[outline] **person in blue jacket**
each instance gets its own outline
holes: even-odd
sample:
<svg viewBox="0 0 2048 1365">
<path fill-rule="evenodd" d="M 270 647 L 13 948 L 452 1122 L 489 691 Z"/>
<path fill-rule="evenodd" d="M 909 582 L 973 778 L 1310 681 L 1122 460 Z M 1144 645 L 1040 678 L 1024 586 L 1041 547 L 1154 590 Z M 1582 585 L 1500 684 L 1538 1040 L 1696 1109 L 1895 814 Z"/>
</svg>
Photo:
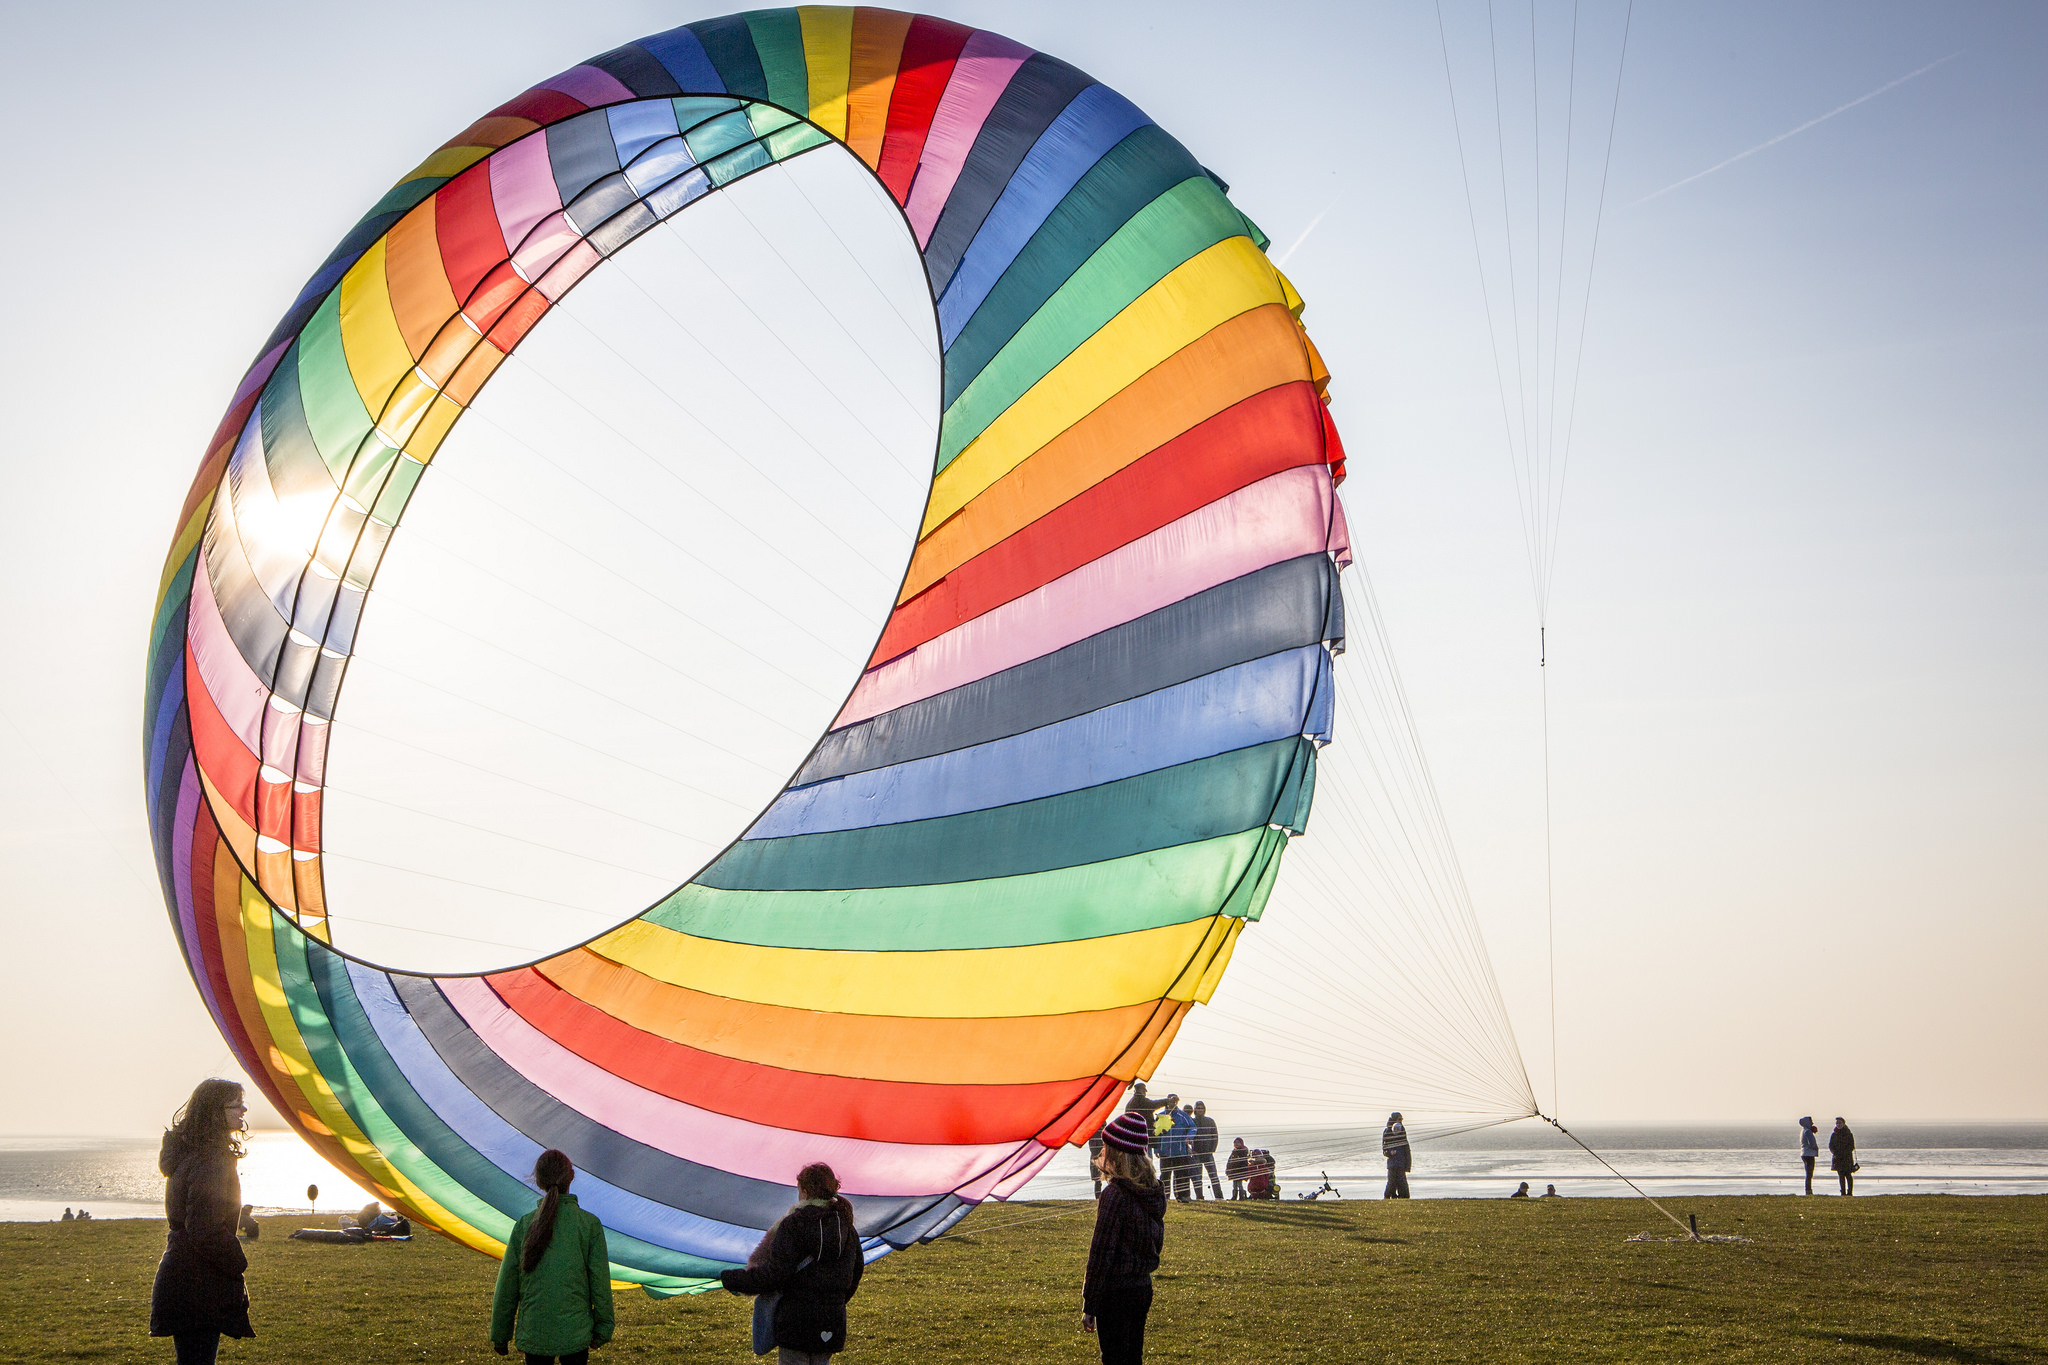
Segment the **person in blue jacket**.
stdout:
<svg viewBox="0 0 2048 1365">
<path fill-rule="evenodd" d="M 1161 1139 L 1161 1152 L 1174 1199 L 1189 1203 L 1193 1197 L 1195 1174 L 1192 1159 L 1192 1144 L 1197 1131 L 1194 1115 L 1176 1102 L 1167 1112 L 1171 1125 Z"/>
</svg>

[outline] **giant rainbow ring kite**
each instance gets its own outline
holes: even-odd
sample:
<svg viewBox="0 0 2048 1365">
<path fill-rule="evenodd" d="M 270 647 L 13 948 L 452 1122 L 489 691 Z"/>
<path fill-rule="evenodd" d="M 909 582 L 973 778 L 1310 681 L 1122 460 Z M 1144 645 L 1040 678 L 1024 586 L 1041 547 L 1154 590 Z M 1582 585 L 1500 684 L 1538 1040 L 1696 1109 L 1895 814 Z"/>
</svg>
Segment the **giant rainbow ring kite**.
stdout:
<svg viewBox="0 0 2048 1365">
<path fill-rule="evenodd" d="M 461 132 L 385 195 L 316 272 L 240 385 L 194 479 L 165 570 L 148 653 L 146 787 L 159 873 L 191 975 L 242 1065 L 304 1137 L 358 1183 L 421 1222 L 491 1255 L 534 1196 L 522 1177 L 546 1146 L 573 1155 L 582 1203 L 606 1223 L 616 1276 L 661 1295 L 705 1287 L 789 1204 L 797 1167 L 822 1158 L 839 1171 L 873 1255 L 936 1235 L 982 1199 L 1013 1194 L 1061 1147 L 1095 1133 L 1131 1078 L 1150 1075 L 1191 1005 L 1210 998 L 1240 930 L 1264 908 L 1288 837 L 1304 829 L 1341 640 L 1342 457 L 1298 297 L 1220 182 L 1131 104 L 1069 65 L 989 32 L 884 10 L 809 7 L 703 21 L 611 50 L 525 92 Z M 482 976 L 428 976 L 370 967 L 327 945 L 320 834 L 323 767 L 354 632 L 383 551 L 441 442 L 498 365 L 578 281 L 652 225 L 758 169 L 837 142 L 874 172 L 921 247 L 944 351 L 942 426 L 927 508 L 899 600 L 837 720 L 770 810 L 699 875 L 630 923 L 531 966 Z M 316 537 L 263 534 L 265 501 L 314 494 L 329 509 Z"/>
</svg>

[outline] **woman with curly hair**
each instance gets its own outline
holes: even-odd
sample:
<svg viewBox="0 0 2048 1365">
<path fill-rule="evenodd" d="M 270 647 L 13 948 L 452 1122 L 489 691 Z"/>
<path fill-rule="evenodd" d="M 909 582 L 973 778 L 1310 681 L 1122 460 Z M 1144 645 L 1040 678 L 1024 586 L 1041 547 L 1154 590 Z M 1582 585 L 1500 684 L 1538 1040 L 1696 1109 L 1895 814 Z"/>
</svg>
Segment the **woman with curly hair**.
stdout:
<svg viewBox="0 0 2048 1365">
<path fill-rule="evenodd" d="M 1147 1154 L 1149 1135 L 1142 1117 L 1126 1112 L 1104 1127 L 1101 1167 L 1106 1182 L 1098 1201 L 1097 1217 L 1085 1272 L 1082 1327 L 1097 1335 L 1103 1365 L 1142 1365 L 1146 1322 L 1153 1297 L 1151 1275 L 1158 1267 L 1163 1244 L 1167 1196 Z"/>
<path fill-rule="evenodd" d="M 221 1336 L 252 1338 L 244 1276 L 247 1261 L 236 1235 L 242 1206 L 237 1164 L 244 1152 L 241 1142 L 246 1112 L 243 1086 L 226 1079 L 201 1081 L 164 1135 L 158 1166 L 166 1178 L 167 1246 L 158 1268 L 151 1297 L 149 1335 L 173 1337 L 178 1365 L 214 1365 Z"/>
</svg>

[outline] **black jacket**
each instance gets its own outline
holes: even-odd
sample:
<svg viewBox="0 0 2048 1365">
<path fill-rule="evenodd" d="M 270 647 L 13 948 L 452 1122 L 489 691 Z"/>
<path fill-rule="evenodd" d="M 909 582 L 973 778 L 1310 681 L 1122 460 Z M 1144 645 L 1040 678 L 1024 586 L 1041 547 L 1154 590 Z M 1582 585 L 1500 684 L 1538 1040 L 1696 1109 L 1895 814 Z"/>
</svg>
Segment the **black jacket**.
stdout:
<svg viewBox="0 0 2048 1365">
<path fill-rule="evenodd" d="M 1192 1154 L 1198 1157 L 1211 1156 L 1217 1151 L 1220 1139 L 1218 1127 L 1213 1117 L 1203 1114 L 1195 1118 L 1195 1131 L 1190 1144 Z"/>
<path fill-rule="evenodd" d="M 1105 1295 L 1110 1291 L 1148 1285 L 1163 1248 L 1167 1192 L 1162 1185 L 1141 1186 L 1122 1176 L 1107 1183 L 1098 1199 L 1098 1212 L 1087 1264 L 1083 1312 L 1098 1315 Z"/>
<path fill-rule="evenodd" d="M 1855 1141 L 1852 1131 L 1845 1126 L 1834 1128 L 1828 1139 L 1828 1148 L 1831 1154 L 1831 1169 L 1838 1172 L 1849 1172 L 1854 1166 Z"/>
<path fill-rule="evenodd" d="M 835 1206 L 799 1203 L 770 1229 L 745 1268 L 721 1271 L 722 1286 L 737 1294 L 782 1293 L 774 1315 L 776 1345 L 804 1352 L 830 1354 L 844 1350 L 847 1344 L 846 1304 L 856 1291 L 864 1269 L 863 1253 L 842 1200 Z"/>
<path fill-rule="evenodd" d="M 166 1251 L 160 1261 L 152 1291 L 149 1330 L 151 1336 L 213 1331 L 234 1338 L 253 1338 L 244 1279 L 247 1260 L 237 1235 L 241 1203 L 235 1156 L 225 1150 L 190 1153 L 173 1146 L 172 1135 L 167 1133 L 160 1155 L 160 1169 L 169 1179 L 166 1197 L 168 1231 Z"/>
</svg>

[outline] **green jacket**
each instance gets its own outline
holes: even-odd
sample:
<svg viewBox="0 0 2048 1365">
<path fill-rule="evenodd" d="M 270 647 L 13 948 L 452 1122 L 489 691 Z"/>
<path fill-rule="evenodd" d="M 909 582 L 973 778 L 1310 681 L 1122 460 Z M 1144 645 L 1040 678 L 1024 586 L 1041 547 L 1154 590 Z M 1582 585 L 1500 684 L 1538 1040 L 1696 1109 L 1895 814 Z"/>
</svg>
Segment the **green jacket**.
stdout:
<svg viewBox="0 0 2048 1365">
<path fill-rule="evenodd" d="M 493 1299 L 491 1334 L 492 1343 L 512 1342 L 522 1352 L 543 1356 L 565 1355 L 609 1342 L 614 1332 L 614 1311 L 605 1232 L 598 1218 L 581 1210 L 574 1195 L 561 1196 L 553 1237 L 532 1273 L 521 1272 L 525 1238 L 538 1210 L 520 1217 L 509 1236 Z"/>
</svg>

